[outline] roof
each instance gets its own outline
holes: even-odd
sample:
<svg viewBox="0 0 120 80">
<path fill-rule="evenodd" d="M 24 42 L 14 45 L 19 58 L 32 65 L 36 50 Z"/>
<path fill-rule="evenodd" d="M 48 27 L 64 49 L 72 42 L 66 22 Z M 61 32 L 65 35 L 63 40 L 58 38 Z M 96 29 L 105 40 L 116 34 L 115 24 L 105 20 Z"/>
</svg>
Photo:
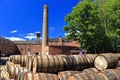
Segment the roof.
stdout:
<svg viewBox="0 0 120 80">
<path fill-rule="evenodd" d="M 12 41 L 16 44 L 42 44 L 40 39 L 40 41 L 35 41 L 37 40 L 33 41 Z M 59 42 L 59 38 L 50 38 L 49 37 L 48 42 Z M 65 42 L 70 42 L 70 40 L 66 40 L 65 38 L 62 38 L 62 41 Z"/>
<path fill-rule="evenodd" d="M 36 41 L 12 41 L 16 44 L 41 44 L 40 40 L 39 42 L 37 41 Z"/>
</svg>

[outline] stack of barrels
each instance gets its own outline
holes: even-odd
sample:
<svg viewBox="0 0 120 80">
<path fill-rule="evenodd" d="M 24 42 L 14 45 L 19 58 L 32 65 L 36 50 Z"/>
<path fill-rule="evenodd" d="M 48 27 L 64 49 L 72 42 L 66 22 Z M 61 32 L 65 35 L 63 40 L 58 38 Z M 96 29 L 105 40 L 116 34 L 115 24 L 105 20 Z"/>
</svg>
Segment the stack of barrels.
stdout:
<svg viewBox="0 0 120 80">
<path fill-rule="evenodd" d="M 0 73 L 2 76 L 1 78 L 0 76 L 0 80 L 4 80 L 3 79 L 7 80 L 11 79 L 16 80 L 120 80 L 120 58 L 119 53 L 115 54 L 111 53 L 103 54 L 103 53 L 101 54 L 95 54 L 77 55 L 41 55 L 43 56 L 38 55 L 34 56 L 36 55 L 29 56 L 25 55 L 11 55 L 9 58 L 9 62 L 8 60 L 5 66 L 5 67 L 0 68 Z M 4 74 L 3 72 L 4 70 Z"/>
<path fill-rule="evenodd" d="M 7 67 L 5 66 L 0 66 L 0 80 L 9 80 L 9 73 L 7 71 Z"/>
</svg>

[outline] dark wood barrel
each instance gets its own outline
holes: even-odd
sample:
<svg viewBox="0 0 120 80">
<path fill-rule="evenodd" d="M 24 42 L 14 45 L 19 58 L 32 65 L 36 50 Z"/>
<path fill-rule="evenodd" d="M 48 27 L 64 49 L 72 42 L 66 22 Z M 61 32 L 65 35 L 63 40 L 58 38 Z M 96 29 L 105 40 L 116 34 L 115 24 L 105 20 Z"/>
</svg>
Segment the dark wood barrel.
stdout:
<svg viewBox="0 0 120 80">
<path fill-rule="evenodd" d="M 39 72 L 48 72 L 55 73 L 59 71 L 64 70 L 64 62 L 62 57 L 60 56 L 55 55 L 57 56 L 54 55 L 44 55 L 42 56 L 35 56 L 33 60 L 33 71 L 34 73 Z"/>
<path fill-rule="evenodd" d="M 56 74 L 48 73 L 37 73 L 27 72 L 29 73 L 25 73 L 23 80 L 59 80 L 58 76 Z"/>
<path fill-rule="evenodd" d="M 82 70 L 86 68 L 87 68 L 88 64 L 87 58 L 83 55 L 70 55 L 68 56 L 63 58 L 63 59 L 65 63 L 65 69 L 68 70 Z"/>
<path fill-rule="evenodd" d="M 28 56 L 26 55 L 13 55 L 9 57 L 9 61 L 13 62 L 15 64 L 20 64 L 21 67 L 26 67 L 27 60 Z"/>
<path fill-rule="evenodd" d="M 94 68 L 87 68 L 89 69 L 85 69 L 81 72 L 91 74 L 98 73 L 100 71 L 98 69 Z"/>
<path fill-rule="evenodd" d="M 102 72 L 97 74 L 102 75 L 100 76 L 104 77 L 105 80 L 120 80 L 120 70 L 112 69 L 107 69 L 102 71 L 100 71 Z"/>
<path fill-rule="evenodd" d="M 74 74 L 80 73 L 80 71 L 62 71 L 58 73 L 58 76 L 60 80 L 68 80 L 69 77 Z"/>
<path fill-rule="evenodd" d="M 118 63 L 118 59 L 114 54 L 110 53 L 108 54 L 101 54 L 96 57 L 94 61 L 94 66 L 99 70 L 103 70 L 109 68 L 107 69 L 112 68 L 116 68 Z"/>
</svg>

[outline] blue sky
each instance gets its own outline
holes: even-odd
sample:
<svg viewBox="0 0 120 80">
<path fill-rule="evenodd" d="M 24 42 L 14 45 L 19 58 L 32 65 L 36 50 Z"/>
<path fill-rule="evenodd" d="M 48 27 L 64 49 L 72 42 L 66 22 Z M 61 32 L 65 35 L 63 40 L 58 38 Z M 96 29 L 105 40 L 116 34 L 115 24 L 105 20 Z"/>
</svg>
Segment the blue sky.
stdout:
<svg viewBox="0 0 120 80">
<path fill-rule="evenodd" d="M 64 19 L 66 15 L 72 11 L 72 8 L 81 0 L 0 0 L 0 36 L 1 36 L 14 40 L 31 40 L 35 38 L 35 32 L 38 32 L 38 30 L 41 34 L 41 38 L 42 36 L 42 28 L 43 10 L 43 5 L 46 4 L 48 5 L 49 11 L 48 15 L 49 15 L 48 19 L 49 23 L 48 25 L 49 29 L 49 38 L 56 38 L 60 36 L 65 37 L 65 31 L 64 33 L 63 28 L 67 23 L 64 22 Z"/>
</svg>

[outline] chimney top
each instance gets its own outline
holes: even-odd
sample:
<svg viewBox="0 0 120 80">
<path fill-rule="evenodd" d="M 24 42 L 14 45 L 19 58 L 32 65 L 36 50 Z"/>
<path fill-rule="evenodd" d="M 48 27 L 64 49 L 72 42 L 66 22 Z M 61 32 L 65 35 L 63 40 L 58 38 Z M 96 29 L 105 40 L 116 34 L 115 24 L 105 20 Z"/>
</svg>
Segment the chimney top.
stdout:
<svg viewBox="0 0 120 80">
<path fill-rule="evenodd" d="M 36 38 L 39 39 L 40 37 L 40 32 L 36 32 Z"/>
<path fill-rule="evenodd" d="M 48 5 L 45 4 L 44 7 L 47 8 L 48 8 Z"/>
</svg>

